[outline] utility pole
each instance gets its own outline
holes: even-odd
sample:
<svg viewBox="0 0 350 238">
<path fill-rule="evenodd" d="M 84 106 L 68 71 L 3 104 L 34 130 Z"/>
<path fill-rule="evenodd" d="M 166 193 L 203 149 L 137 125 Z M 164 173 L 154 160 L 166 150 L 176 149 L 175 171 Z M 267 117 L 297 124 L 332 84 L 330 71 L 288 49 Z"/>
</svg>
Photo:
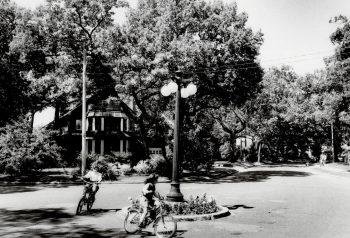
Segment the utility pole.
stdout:
<svg viewBox="0 0 350 238">
<path fill-rule="evenodd" d="M 334 140 L 334 133 L 333 122 L 331 122 L 331 135 L 332 149 L 332 161 L 334 164 L 335 160 L 335 155 Z"/>
<path fill-rule="evenodd" d="M 82 148 L 81 152 L 82 160 L 82 164 L 81 171 L 83 177 L 86 167 L 86 69 L 87 65 L 86 54 L 86 50 L 85 45 L 84 43 L 83 58 L 83 72 L 82 74 L 83 82 L 82 103 Z"/>
</svg>

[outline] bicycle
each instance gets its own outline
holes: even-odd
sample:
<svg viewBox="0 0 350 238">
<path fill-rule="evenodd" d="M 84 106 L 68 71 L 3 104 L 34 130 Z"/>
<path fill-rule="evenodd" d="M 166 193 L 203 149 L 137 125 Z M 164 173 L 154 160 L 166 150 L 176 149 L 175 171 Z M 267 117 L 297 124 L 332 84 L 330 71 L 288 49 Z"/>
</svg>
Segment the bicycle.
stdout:
<svg viewBox="0 0 350 238">
<path fill-rule="evenodd" d="M 91 182 L 83 181 L 87 184 L 89 184 L 89 186 L 85 189 L 83 195 L 79 201 L 76 211 L 76 215 L 80 215 L 82 212 L 83 207 L 86 205 L 87 212 L 88 211 L 90 211 L 95 201 L 95 196 L 99 188 L 98 184 L 100 183 L 98 182 Z M 96 183 L 96 188 L 95 192 L 93 192 L 93 183 Z"/>
<path fill-rule="evenodd" d="M 148 212 L 145 218 L 145 228 L 149 226 L 149 225 L 153 223 L 154 231 L 155 235 L 160 238 L 169 238 L 174 236 L 176 232 L 177 228 L 177 223 L 172 216 L 167 215 L 162 205 L 163 201 L 159 206 L 153 206 Z M 125 231 L 129 234 L 134 234 L 140 232 L 144 229 L 139 227 L 141 214 L 142 214 L 142 207 L 134 207 L 132 206 L 128 208 L 128 211 L 124 221 L 124 227 Z M 154 215 L 150 214 L 154 213 Z"/>
</svg>

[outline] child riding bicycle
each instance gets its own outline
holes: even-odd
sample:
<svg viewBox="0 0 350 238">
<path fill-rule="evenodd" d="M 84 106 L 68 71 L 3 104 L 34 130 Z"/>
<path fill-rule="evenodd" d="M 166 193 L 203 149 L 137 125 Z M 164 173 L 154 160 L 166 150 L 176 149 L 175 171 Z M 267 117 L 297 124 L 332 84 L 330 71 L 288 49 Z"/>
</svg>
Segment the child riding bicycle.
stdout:
<svg viewBox="0 0 350 238">
<path fill-rule="evenodd" d="M 95 168 L 94 168 L 89 171 L 82 177 L 84 181 L 86 183 L 84 186 L 84 192 L 85 196 L 90 191 L 92 191 L 92 194 L 96 194 L 99 188 L 98 183 L 100 183 L 102 180 L 102 174 L 98 172 Z"/>
<path fill-rule="evenodd" d="M 154 207 L 161 197 L 159 193 L 157 192 L 156 191 L 155 185 L 158 181 L 158 175 L 154 174 L 151 175 L 145 179 L 144 184 L 145 184 L 142 190 L 142 196 L 140 200 L 140 204 L 143 208 L 143 210 L 142 214 L 140 218 L 140 222 L 139 224 L 140 228 L 142 228 L 146 225 L 145 218 L 148 212 L 150 212 L 150 217 L 155 216 L 155 212 Z"/>
</svg>

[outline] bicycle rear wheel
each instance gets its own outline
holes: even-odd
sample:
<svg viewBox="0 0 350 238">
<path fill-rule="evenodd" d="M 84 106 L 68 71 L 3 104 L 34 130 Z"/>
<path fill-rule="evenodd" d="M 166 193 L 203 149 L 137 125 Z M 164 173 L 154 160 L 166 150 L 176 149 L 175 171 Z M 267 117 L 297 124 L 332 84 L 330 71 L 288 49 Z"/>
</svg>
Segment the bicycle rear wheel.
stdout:
<svg viewBox="0 0 350 238">
<path fill-rule="evenodd" d="M 76 210 L 76 215 L 80 215 L 82 211 L 82 209 L 85 203 L 85 199 L 86 198 L 82 197 L 79 202 Z"/>
<path fill-rule="evenodd" d="M 177 224 L 175 220 L 174 220 L 172 216 L 159 216 L 155 221 L 154 226 L 154 230 L 157 237 L 162 238 L 169 238 L 175 235 L 177 228 Z"/>
<path fill-rule="evenodd" d="M 124 228 L 127 233 L 132 234 L 133 234 L 139 231 L 140 230 L 139 225 L 140 221 L 141 213 L 135 210 L 130 210 L 127 215 L 124 221 Z"/>
</svg>

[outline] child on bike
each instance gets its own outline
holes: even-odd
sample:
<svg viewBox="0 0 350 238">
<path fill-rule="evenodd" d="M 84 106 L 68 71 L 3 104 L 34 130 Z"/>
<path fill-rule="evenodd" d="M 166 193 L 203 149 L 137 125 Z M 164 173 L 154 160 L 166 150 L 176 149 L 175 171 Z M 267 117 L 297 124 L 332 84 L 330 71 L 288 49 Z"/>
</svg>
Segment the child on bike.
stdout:
<svg viewBox="0 0 350 238">
<path fill-rule="evenodd" d="M 144 220 L 148 212 L 150 212 L 152 217 L 152 213 L 155 202 L 161 198 L 158 192 L 156 192 L 155 184 L 158 182 L 158 175 L 154 174 L 152 174 L 145 179 L 144 184 L 145 184 L 142 190 L 142 196 L 140 201 L 140 205 L 143 207 L 143 211 L 141 216 L 140 218 L 140 222 L 139 226 L 142 228 L 146 225 Z"/>
<path fill-rule="evenodd" d="M 98 172 L 95 168 L 92 168 L 91 170 L 87 172 L 87 174 L 83 176 L 83 180 L 87 182 L 84 187 L 84 194 L 87 194 L 87 191 L 91 190 L 92 192 L 92 194 L 96 194 L 99 188 L 98 185 L 102 180 L 102 174 Z"/>
</svg>

